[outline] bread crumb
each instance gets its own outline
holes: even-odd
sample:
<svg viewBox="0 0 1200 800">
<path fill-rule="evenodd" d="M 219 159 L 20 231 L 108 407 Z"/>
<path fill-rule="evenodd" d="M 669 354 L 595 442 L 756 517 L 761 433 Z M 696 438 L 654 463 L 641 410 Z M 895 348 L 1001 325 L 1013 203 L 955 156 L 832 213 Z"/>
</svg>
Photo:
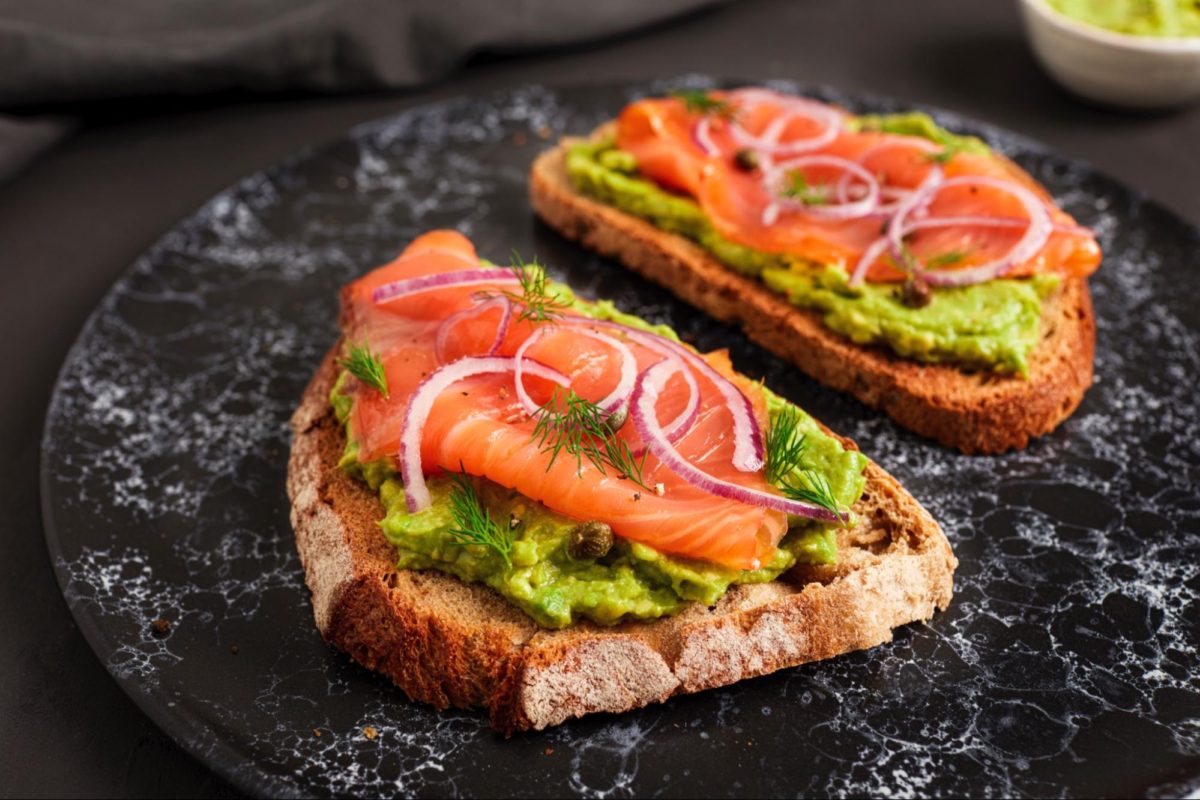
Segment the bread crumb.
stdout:
<svg viewBox="0 0 1200 800">
<path fill-rule="evenodd" d="M 547 747 L 544 752 L 544 755 L 549 756 L 553 754 L 554 750 L 555 749 Z"/>
<path fill-rule="evenodd" d="M 538 137 L 544 140 L 549 138 L 552 134 L 551 128 L 547 125 L 543 124 L 537 129 L 536 133 Z"/>
<path fill-rule="evenodd" d="M 234 644 L 229 647 L 230 655 L 238 655 L 239 649 L 238 645 Z"/>
<path fill-rule="evenodd" d="M 152 635 L 157 638 L 164 638 L 170 634 L 172 622 L 168 619 L 164 618 L 159 618 L 152 621 L 150 624 Z"/>
<path fill-rule="evenodd" d="M 367 726 L 363 728 L 363 733 L 365 737 L 369 740 L 373 740 L 377 738 L 378 734 L 377 729 L 372 726 Z"/>
<path fill-rule="evenodd" d="M 314 736 L 317 737 L 321 737 L 322 733 L 319 729 L 315 727 L 311 729 Z"/>
</svg>

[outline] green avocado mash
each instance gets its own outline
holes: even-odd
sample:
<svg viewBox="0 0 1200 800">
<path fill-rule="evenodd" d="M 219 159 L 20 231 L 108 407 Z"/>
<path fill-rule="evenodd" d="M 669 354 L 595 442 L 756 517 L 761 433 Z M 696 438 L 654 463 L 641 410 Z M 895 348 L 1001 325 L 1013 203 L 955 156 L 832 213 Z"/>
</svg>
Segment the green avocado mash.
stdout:
<svg viewBox="0 0 1200 800">
<path fill-rule="evenodd" d="M 731 269 L 762 280 L 769 288 L 788 297 L 795 306 L 820 310 L 826 326 L 860 344 L 883 344 L 902 356 L 925 362 L 940 363 L 1026 375 L 1028 355 L 1039 339 L 1042 300 L 1059 284 L 1057 276 L 999 280 L 964 288 L 933 290 L 930 305 L 916 309 L 899 302 L 895 285 L 876 284 L 850 290 L 845 270 L 836 265 L 822 265 L 784 255 L 761 252 L 734 242 L 719 233 L 693 199 L 667 191 L 638 175 L 636 162 L 630 153 L 619 150 L 609 141 L 579 143 L 567 153 L 567 170 L 577 190 L 648 221 L 658 228 L 693 239 Z M 923 136 L 959 152 L 988 152 L 985 144 L 972 137 L 956 136 L 938 127 L 926 113 L 857 117 L 851 124 L 857 128 Z"/>
<path fill-rule="evenodd" d="M 471 479 L 491 518 L 502 521 L 517 520 L 509 564 L 493 549 L 456 543 L 449 532 L 454 526 L 449 498 L 451 483 L 447 477 L 433 477 L 427 482 L 434 501 L 429 509 L 411 515 L 406 509 L 403 486 L 389 460 L 363 463 L 357 459 L 358 448 L 349 421 L 353 399 L 342 392 L 345 373 L 331 391 L 331 404 L 346 429 L 347 443 L 340 467 L 378 492 L 387 513 L 379 525 L 397 551 L 399 568 L 434 569 L 490 586 L 544 627 L 562 628 L 582 617 L 607 626 L 625 619 L 652 619 L 679 611 L 687 601 L 714 604 L 733 584 L 771 581 L 796 563 L 829 564 L 837 559 L 836 529 L 796 518 L 771 563 L 758 570 L 742 571 L 706 562 L 667 555 L 645 545 L 617 538 L 609 553 L 597 559 L 573 558 L 567 550 L 569 535 L 580 522 L 484 479 Z M 856 451 L 848 451 L 801 411 L 799 431 L 807 436 L 805 466 L 823 475 L 839 503 L 849 508 L 863 492 L 866 458 Z M 652 326 L 639 318 L 619 312 L 608 302 L 588 303 L 574 298 L 567 287 L 555 284 L 555 290 L 578 312 L 678 338 L 667 326 Z M 790 404 L 764 389 L 772 418 Z"/>
<path fill-rule="evenodd" d="M 1158 37 L 1200 37 L 1200 9 L 1194 0 L 1049 0 L 1049 5 L 1066 16 L 1087 24 L 1125 34 Z"/>
<path fill-rule="evenodd" d="M 985 155 L 991 151 L 984 142 L 976 137 L 959 135 L 950 132 L 938 125 L 931 116 L 923 112 L 906 112 L 904 113 L 877 115 L 862 115 L 849 120 L 846 127 L 858 131 L 875 131 L 887 133 L 922 137 L 953 151 Z"/>
<path fill-rule="evenodd" d="M 1028 280 L 1005 280 L 965 287 L 940 289 L 932 293 L 930 304 L 917 310 L 901 303 L 895 285 L 869 284 L 851 290 L 846 272 L 834 266 L 819 270 L 766 268 L 762 273 L 763 282 L 771 289 L 787 296 L 797 306 L 815 308 L 823 312 L 825 325 L 859 344 L 886 342 L 897 354 L 927 362 L 948 362 L 964 366 L 988 366 L 999 372 L 1026 373 L 1026 356 L 1038 341 L 1042 299 L 1060 283 L 1056 275 L 1041 275 Z"/>
</svg>

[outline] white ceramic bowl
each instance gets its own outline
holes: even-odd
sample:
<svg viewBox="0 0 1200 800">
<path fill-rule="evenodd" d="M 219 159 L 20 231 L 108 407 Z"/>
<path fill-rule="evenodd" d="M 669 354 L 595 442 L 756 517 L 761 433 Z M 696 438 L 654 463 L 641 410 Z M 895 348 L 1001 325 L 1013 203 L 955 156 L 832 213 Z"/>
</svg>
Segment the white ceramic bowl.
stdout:
<svg viewBox="0 0 1200 800">
<path fill-rule="evenodd" d="M 1146 109 L 1179 106 L 1200 100 L 1200 37 L 1162 38 L 1126 35 L 1085 24 L 1069 18 L 1050 7 L 1045 0 L 1020 0 L 1026 30 L 1034 53 L 1045 69 L 1061 84 L 1078 95 L 1098 102 L 1130 108 Z"/>
</svg>

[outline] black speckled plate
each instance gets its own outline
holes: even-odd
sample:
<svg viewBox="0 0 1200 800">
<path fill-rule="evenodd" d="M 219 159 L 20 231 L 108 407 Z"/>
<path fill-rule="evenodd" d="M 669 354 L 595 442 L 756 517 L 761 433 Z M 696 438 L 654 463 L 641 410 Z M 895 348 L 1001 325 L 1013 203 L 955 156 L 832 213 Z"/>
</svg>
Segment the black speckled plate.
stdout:
<svg viewBox="0 0 1200 800">
<path fill-rule="evenodd" d="M 526 169 L 549 135 L 586 132 L 633 96 L 662 86 L 540 89 L 425 106 L 357 129 L 344 140 L 252 176 L 219 195 L 169 233 L 120 280 L 90 319 L 63 368 L 45 428 L 41 479 L 48 545 L 68 604 L 101 660 L 140 706 L 185 747 L 242 788 L 258 794 L 719 795 L 1178 795 L 1200 786 L 1200 421 L 1196 387 L 1200 372 L 1200 232 L 1138 195 L 1019 136 L 943 113 L 943 124 L 981 135 L 1043 180 L 1069 212 L 1098 231 L 1108 257 L 1092 283 L 1098 319 L 1097 382 L 1072 420 L 1021 454 L 967 458 L 920 440 L 851 400 L 823 388 L 642 280 L 563 241 L 534 220 L 526 199 Z M 858 441 L 941 519 L 960 560 L 953 606 L 930 623 L 899 630 L 892 644 L 627 714 L 592 718 L 505 742 L 475 712 L 433 712 L 324 645 L 315 629 L 293 540 L 284 488 L 289 414 L 335 331 L 336 289 L 391 256 L 413 236 L 433 226 L 458 226 L 492 259 L 514 248 L 539 257 L 588 296 L 611 297 L 627 309 L 673 325 L 704 348 L 729 346 L 737 364 Z M 900 104 L 818 91 L 855 109 L 895 110 Z M 157 617 L 172 621 L 166 636 L 149 625 Z"/>
</svg>

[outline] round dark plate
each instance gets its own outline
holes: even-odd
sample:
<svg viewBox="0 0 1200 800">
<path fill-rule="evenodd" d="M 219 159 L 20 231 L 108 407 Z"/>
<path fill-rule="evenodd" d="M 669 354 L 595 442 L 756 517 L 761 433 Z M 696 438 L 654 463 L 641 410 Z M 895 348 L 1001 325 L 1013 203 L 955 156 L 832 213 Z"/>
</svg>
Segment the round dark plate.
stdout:
<svg viewBox="0 0 1200 800">
<path fill-rule="evenodd" d="M 536 221 L 526 199 L 526 172 L 533 156 L 561 133 L 585 133 L 637 94 L 707 80 L 694 76 L 653 85 L 563 89 L 525 87 L 492 98 L 445 101 L 360 127 L 342 140 L 252 176 L 222 193 L 167 234 L 120 280 L 91 317 L 65 363 L 47 418 L 41 470 L 47 541 L 65 598 L 99 658 L 143 709 L 185 748 L 243 789 L 258 794 L 677 795 L 1115 795 L 1188 793 L 1200 777 L 1200 426 L 1196 383 L 1200 373 L 1200 232 L 1134 192 L 1021 137 L 947 113 L 936 114 L 947 127 L 981 135 L 1043 180 L 1067 210 L 1099 232 L 1107 257 L 1092 283 L 1099 327 L 1095 384 L 1072 419 L 1024 452 L 987 458 L 961 456 L 902 431 L 885 418 L 821 386 L 647 282 L 564 241 Z M 284 485 L 291 411 L 335 332 L 337 287 L 394 255 L 414 235 L 437 226 L 458 227 L 489 257 L 502 260 L 515 247 L 582 291 L 676 328 L 702 348 L 730 347 L 736 366 L 803 405 L 894 473 L 943 524 L 960 560 L 953 605 L 930 623 L 900 629 L 890 644 L 618 716 L 599 716 L 504 741 L 478 712 L 430 710 L 322 643 L 314 624 L 289 521 Z M 902 103 L 808 90 L 857 110 L 900 110 Z"/>
</svg>

